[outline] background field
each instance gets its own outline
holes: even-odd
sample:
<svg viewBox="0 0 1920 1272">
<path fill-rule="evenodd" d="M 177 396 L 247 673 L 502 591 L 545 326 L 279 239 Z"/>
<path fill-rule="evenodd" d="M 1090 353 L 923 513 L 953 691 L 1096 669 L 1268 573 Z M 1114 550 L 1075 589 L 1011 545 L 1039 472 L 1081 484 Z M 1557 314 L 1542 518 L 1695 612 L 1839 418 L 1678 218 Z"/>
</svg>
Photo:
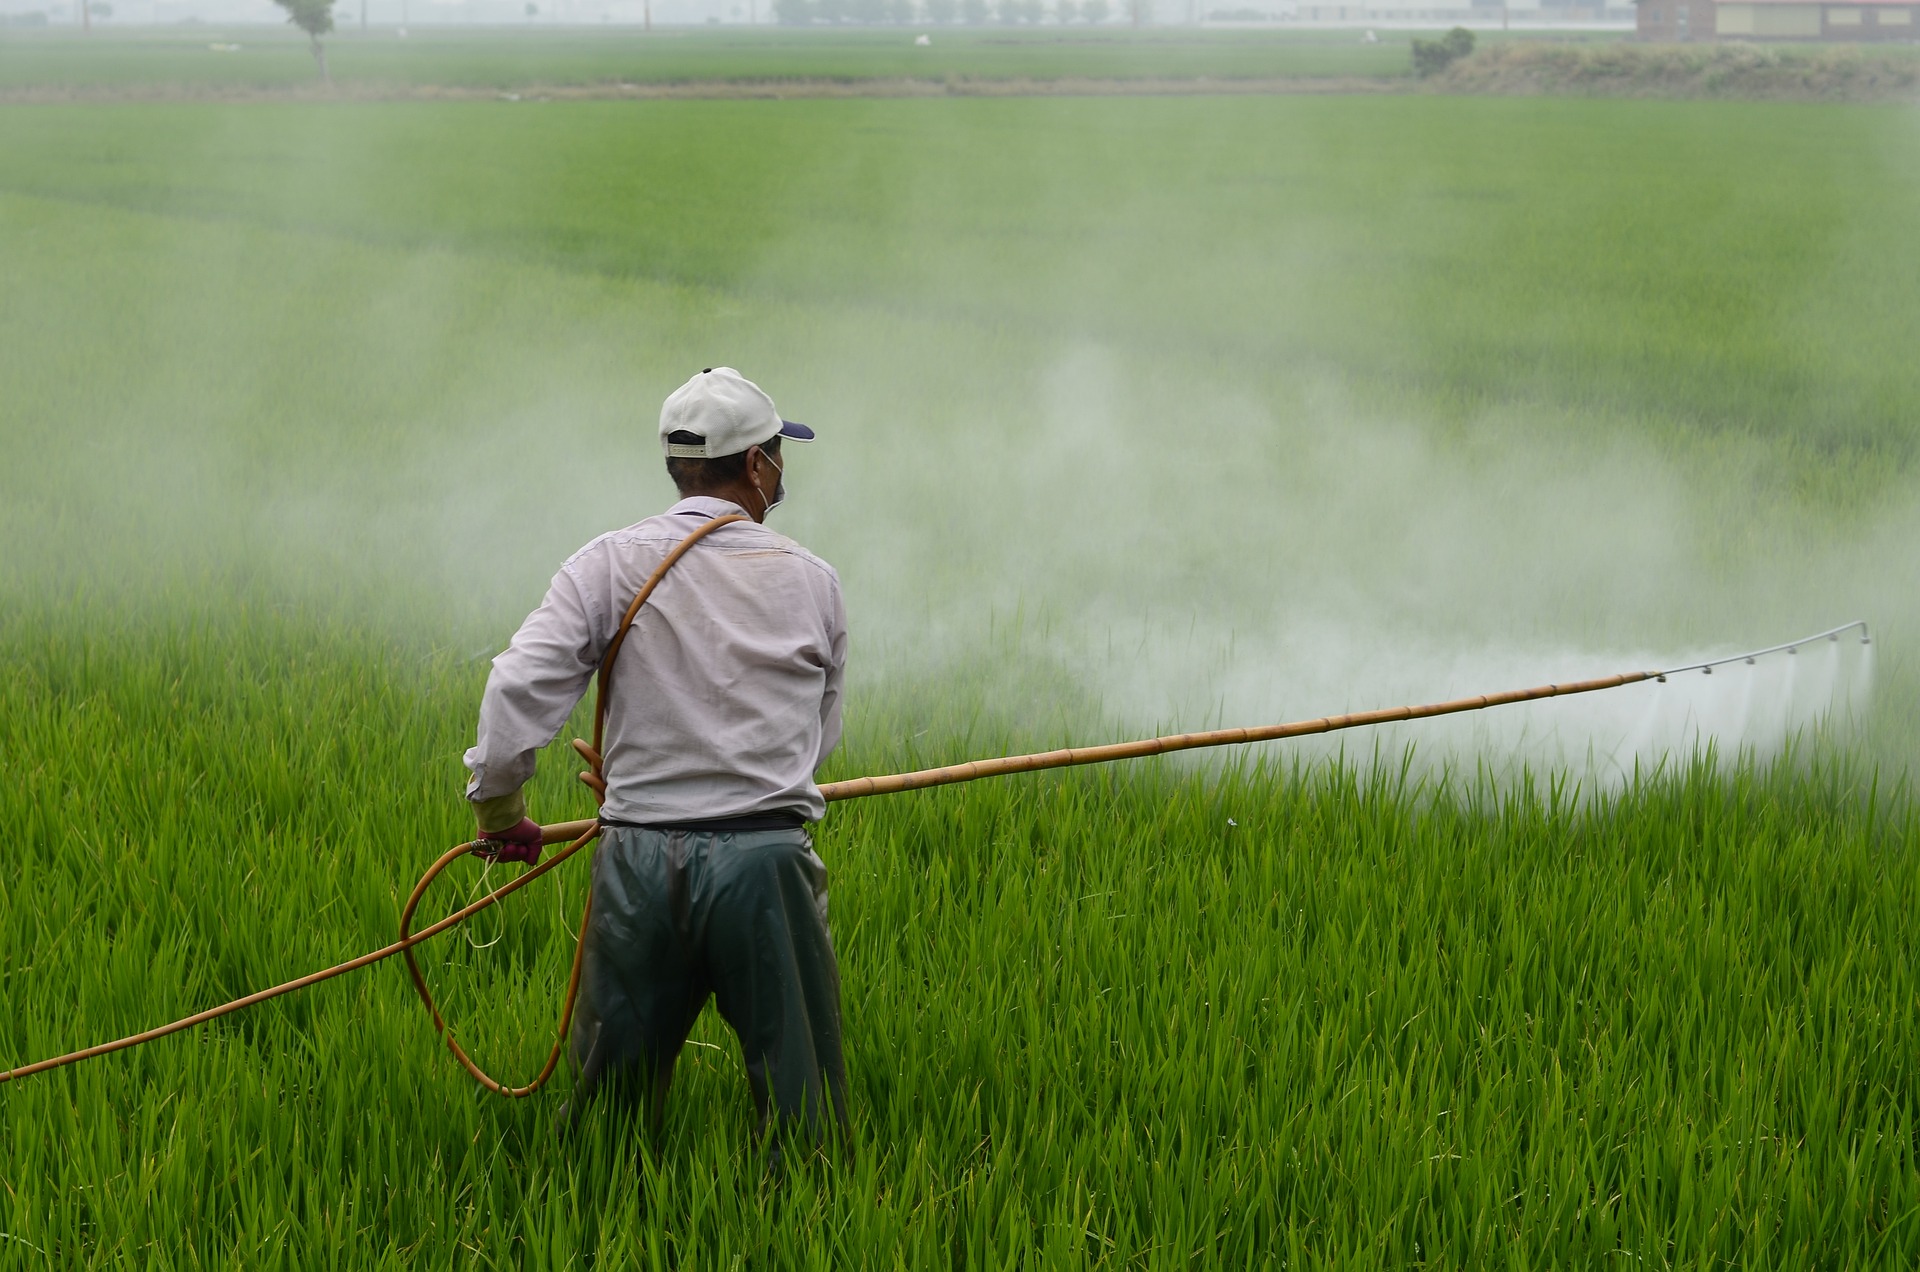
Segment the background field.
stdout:
<svg viewBox="0 0 1920 1272">
<path fill-rule="evenodd" d="M 684 1060 L 667 1142 L 653 1152 L 613 1116 L 572 1146 L 550 1137 L 557 1101 L 483 1101 L 437 1046 L 397 970 L 380 969 L 188 1037 L 0 1090 L 0 1261 L 21 1265 L 1191 1265 L 1900 1264 L 1919 1256 L 1911 766 L 1920 274 L 1911 116 L 1875 108 L 1380 98 L 12 106 L 0 112 L 0 668 L 0 814 L 16 833 L 0 886 L 0 1057 L 27 1059 L 154 1023 L 378 944 L 424 863 L 463 832 L 458 759 L 490 657 L 569 550 L 667 499 L 648 429 L 659 398 L 698 365 L 738 364 L 824 437 L 796 460 L 783 526 L 841 566 L 856 619 L 858 683 L 837 776 L 1172 725 L 1259 721 L 1645 665 L 1790 636 L 1857 613 L 1878 622 L 1880 658 L 1868 726 L 1813 734 L 1783 760 L 1623 751 L 1632 768 L 1502 771 L 1502 761 L 1613 747 L 1616 718 L 1533 712 L 1491 732 L 1408 732 L 1325 753 L 1031 779 L 838 807 L 825 827 L 860 1128 L 850 1164 L 761 1183 L 731 1038 L 709 1017 Z M 580 870 L 437 957 L 451 1012 L 500 1070 L 535 1064 L 563 976 Z M 543 820 L 583 815 L 587 803 L 552 753 L 532 793 Z M 1631 709 L 1678 739 L 1706 690 L 1676 685 Z"/>
<path fill-rule="evenodd" d="M 329 41 L 331 71 L 342 90 L 487 89 L 635 84 L 859 82 L 880 80 L 977 81 L 1085 79 L 1122 80 L 1406 78 L 1410 74 L 1409 33 L 1388 31 L 1376 44 L 1364 44 L 1358 32 L 1133 31 L 1106 29 L 935 28 L 928 48 L 913 45 L 920 28 L 720 31 L 683 28 L 652 33 L 532 30 L 425 30 L 397 40 L 390 29 L 344 30 Z M 304 36 L 271 28 L 154 29 L 81 38 L 61 31 L 0 33 L 0 91 L 33 89 L 174 91 L 184 95 L 267 89 L 312 90 L 318 79 Z M 239 43 L 238 53 L 215 51 L 215 44 Z"/>
<path fill-rule="evenodd" d="M 1411 76 L 1411 30 L 1066 27 L 668 28 L 651 31 L 565 27 L 417 29 L 404 40 L 386 25 L 362 31 L 348 24 L 328 40 L 332 85 L 321 84 L 303 36 L 276 26 L 180 26 L 104 29 L 87 36 L 64 30 L 0 30 L 0 101 L 239 99 L 580 98 L 1099 94 L 1398 93 L 1411 92 L 1809 101 L 1914 102 L 1920 63 L 1913 44 L 1748 43 L 1649 45 L 1610 31 L 1480 29 L 1475 54 L 1435 79 Z"/>
</svg>

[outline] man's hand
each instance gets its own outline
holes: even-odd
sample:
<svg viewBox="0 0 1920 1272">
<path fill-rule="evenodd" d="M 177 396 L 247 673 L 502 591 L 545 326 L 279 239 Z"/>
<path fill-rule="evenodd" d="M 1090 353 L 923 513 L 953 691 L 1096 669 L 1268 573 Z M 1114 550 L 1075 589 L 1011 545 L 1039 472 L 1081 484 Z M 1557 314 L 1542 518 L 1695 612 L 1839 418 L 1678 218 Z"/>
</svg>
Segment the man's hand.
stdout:
<svg viewBox="0 0 1920 1272">
<path fill-rule="evenodd" d="M 508 862 L 537 863 L 543 846 L 542 830 L 539 824 L 524 816 L 517 824 L 504 830 L 492 831 L 480 831 L 475 841 L 474 852 L 490 860 Z"/>
</svg>

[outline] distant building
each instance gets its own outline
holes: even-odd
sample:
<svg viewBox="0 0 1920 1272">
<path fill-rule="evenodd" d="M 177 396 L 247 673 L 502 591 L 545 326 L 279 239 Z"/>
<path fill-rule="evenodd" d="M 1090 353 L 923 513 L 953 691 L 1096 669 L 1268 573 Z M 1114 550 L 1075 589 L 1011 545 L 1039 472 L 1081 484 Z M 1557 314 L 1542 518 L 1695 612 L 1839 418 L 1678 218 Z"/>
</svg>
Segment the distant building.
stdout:
<svg viewBox="0 0 1920 1272">
<path fill-rule="evenodd" d="M 1920 32 L 1914 0 L 1700 0 L 1639 0 L 1635 29 L 1642 38 L 1663 41 L 1709 40 L 1714 38 L 1848 41 L 1913 40 Z"/>
<path fill-rule="evenodd" d="M 1306 22 L 1385 23 L 1414 23 L 1444 26 L 1463 24 L 1482 29 L 1508 25 L 1533 29 L 1559 24 L 1624 23 L 1633 20 L 1632 0 L 1384 0 L 1382 0 L 1282 0 L 1291 10 L 1281 9 L 1279 16 Z"/>
</svg>

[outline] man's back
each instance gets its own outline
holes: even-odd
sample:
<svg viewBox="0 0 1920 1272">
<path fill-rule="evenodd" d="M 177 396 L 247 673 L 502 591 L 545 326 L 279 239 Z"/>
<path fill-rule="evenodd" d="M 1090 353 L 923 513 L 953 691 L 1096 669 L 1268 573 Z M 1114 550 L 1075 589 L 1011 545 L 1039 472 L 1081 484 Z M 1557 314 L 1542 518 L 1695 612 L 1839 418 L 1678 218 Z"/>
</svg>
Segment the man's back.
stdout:
<svg viewBox="0 0 1920 1272">
<path fill-rule="evenodd" d="M 605 738 L 606 820 L 636 824 L 688 823 L 770 812 L 792 812 L 810 822 L 825 815 L 813 772 L 838 741 L 847 627 L 839 585 L 832 568 L 785 536 L 749 521 L 721 527 L 680 559 L 640 613 L 614 667 Z M 475 775 L 470 797 L 485 800 L 521 784 L 532 773 L 533 751 L 549 740 L 582 695 L 635 594 L 671 548 L 708 519 L 741 510 L 723 499 L 695 496 L 659 515 L 593 540 L 561 566 L 545 599 L 498 658 L 482 705 L 478 743 L 466 758 Z"/>
</svg>

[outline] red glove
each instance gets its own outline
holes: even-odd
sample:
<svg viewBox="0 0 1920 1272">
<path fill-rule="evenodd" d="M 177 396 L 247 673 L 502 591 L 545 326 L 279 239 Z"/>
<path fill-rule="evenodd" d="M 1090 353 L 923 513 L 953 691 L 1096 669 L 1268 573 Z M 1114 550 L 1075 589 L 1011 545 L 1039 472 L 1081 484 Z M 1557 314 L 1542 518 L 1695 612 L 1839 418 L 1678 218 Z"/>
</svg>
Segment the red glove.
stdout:
<svg viewBox="0 0 1920 1272">
<path fill-rule="evenodd" d="M 480 832 L 475 841 L 474 852 L 490 860 L 508 862 L 537 863 L 543 846 L 542 827 L 531 819 L 523 817 L 519 823 L 505 830 Z"/>
</svg>

